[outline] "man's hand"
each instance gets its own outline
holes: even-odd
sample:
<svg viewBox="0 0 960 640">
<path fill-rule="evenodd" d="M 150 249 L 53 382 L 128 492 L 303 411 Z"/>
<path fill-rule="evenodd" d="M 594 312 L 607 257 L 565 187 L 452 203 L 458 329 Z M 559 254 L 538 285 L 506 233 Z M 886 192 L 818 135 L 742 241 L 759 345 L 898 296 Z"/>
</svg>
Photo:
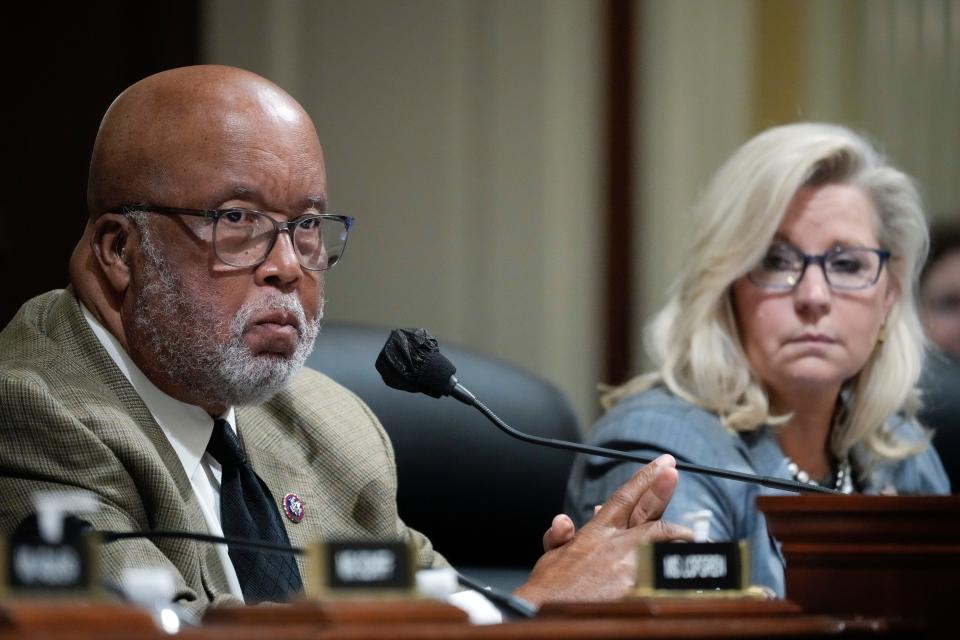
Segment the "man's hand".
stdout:
<svg viewBox="0 0 960 640">
<path fill-rule="evenodd" d="M 565 514 L 558 514 L 553 520 L 550 527 L 545 533 L 543 537 L 543 546 L 544 552 L 548 552 L 554 549 L 564 545 L 573 540 L 576 532 L 575 526 L 571 518 Z"/>
<path fill-rule="evenodd" d="M 676 486 L 678 477 L 673 456 L 663 455 L 639 470 L 601 506 L 594 517 L 579 532 L 575 532 L 572 521 L 566 516 L 557 516 L 544 536 L 545 553 L 535 566 L 528 581 L 514 592 L 519 596 L 537 605 L 547 601 L 573 601 L 606 600 L 621 598 L 635 585 L 637 544 L 651 541 L 692 540 L 692 530 L 660 520 Z"/>
</svg>

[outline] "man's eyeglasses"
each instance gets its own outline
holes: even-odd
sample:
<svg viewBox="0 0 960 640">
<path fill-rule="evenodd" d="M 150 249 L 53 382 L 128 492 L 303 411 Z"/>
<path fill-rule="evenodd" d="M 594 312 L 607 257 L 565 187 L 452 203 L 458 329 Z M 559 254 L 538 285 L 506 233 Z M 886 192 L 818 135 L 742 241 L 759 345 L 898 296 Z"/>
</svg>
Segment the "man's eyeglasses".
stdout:
<svg viewBox="0 0 960 640">
<path fill-rule="evenodd" d="M 321 271 L 331 268 L 341 260 L 346 246 L 349 231 L 355 221 L 353 217 L 328 214 L 307 214 L 285 222 L 278 222 L 263 212 L 239 208 L 207 210 L 157 206 L 145 204 L 127 204 L 107 210 L 111 212 L 126 215 L 137 212 L 204 217 L 213 222 L 213 246 L 215 254 L 219 260 L 231 266 L 244 268 L 257 266 L 265 260 L 273 248 L 280 232 L 288 232 L 302 268 L 312 271 Z"/>
<path fill-rule="evenodd" d="M 890 252 L 883 249 L 856 247 L 838 247 L 824 254 L 818 255 L 809 255 L 788 244 L 779 243 L 771 245 L 761 262 L 748 273 L 749 280 L 759 287 L 774 290 L 791 290 L 799 284 L 810 264 L 814 263 L 820 266 L 827 282 L 831 289 L 849 291 L 869 288 L 877 283 L 884 264 L 890 257 Z"/>
</svg>

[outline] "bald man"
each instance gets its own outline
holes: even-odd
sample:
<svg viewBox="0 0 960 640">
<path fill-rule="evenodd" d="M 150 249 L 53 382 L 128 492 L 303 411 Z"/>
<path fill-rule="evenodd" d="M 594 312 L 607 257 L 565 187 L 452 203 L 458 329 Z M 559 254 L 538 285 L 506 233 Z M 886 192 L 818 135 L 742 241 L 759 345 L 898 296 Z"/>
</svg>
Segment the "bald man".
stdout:
<svg viewBox="0 0 960 640">
<path fill-rule="evenodd" d="M 446 565 L 423 535 L 407 527 L 397 516 L 394 458 L 387 435 L 369 409 L 345 388 L 302 366 L 311 349 L 322 317 L 324 271 L 338 261 L 352 220 L 326 213 L 326 178 L 321 148 L 311 120 L 298 103 L 272 83 L 247 71 L 221 66 L 197 66 L 162 72 L 135 84 L 118 97 L 103 117 L 88 174 L 88 221 L 70 262 L 71 285 L 29 300 L 0 335 L 0 524 L 7 534 L 32 512 L 31 495 L 42 490 L 84 489 L 98 494 L 102 508 L 86 517 L 97 529 L 115 531 L 176 530 L 236 534 L 237 526 L 262 527 L 264 532 L 247 535 L 302 546 L 321 539 L 399 538 L 411 543 L 422 568 Z M 641 540 L 689 539 L 689 531 L 658 520 L 678 479 L 671 458 L 666 457 L 640 471 L 599 510 L 595 519 L 578 532 L 560 515 L 543 538 L 547 551 L 518 593 L 532 602 L 619 597 L 633 584 L 632 548 Z M 299 592 L 305 568 L 289 556 L 260 567 L 260 556 L 230 547 L 167 539 L 120 541 L 104 547 L 103 566 L 108 579 L 120 580 L 126 567 L 163 566 L 177 576 L 176 601 L 196 613 L 215 603 L 285 599 Z M 256 572 L 289 576 L 290 582 L 276 592 L 260 585 Z M 266 508 L 238 526 L 250 504 L 266 502 Z"/>
</svg>

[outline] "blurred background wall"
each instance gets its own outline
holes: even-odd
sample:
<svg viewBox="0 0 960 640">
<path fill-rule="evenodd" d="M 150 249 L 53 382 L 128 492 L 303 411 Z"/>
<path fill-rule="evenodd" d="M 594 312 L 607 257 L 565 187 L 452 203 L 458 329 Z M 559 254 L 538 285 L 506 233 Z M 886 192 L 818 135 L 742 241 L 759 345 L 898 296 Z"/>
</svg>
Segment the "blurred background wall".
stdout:
<svg viewBox="0 0 960 640">
<path fill-rule="evenodd" d="M 393 326 L 425 326 L 438 336 L 506 358 L 551 379 L 569 393 L 585 423 L 597 416 L 595 385 L 619 381 L 643 368 L 642 325 L 663 301 L 683 255 L 689 208 L 718 164 L 750 135 L 769 126 L 796 120 L 832 120 L 866 131 L 921 184 L 932 216 L 958 215 L 960 194 L 960 0 L 300 0 L 208 0 L 166 3 L 137 13 L 123 3 L 90 3 L 68 15 L 28 15 L 18 23 L 24 47 L 5 45 L 4 64 L 24 78 L 7 86 L 17 115 L 7 128 L 4 165 L 14 195 L 0 209 L 0 266 L 6 275 L 0 323 L 6 322 L 27 295 L 65 284 L 65 261 L 80 229 L 86 159 L 100 113 L 121 87 L 156 70 L 194 61 L 240 65 L 272 78 L 302 102 L 314 118 L 327 156 L 331 209 L 358 217 L 345 262 L 328 276 L 327 318 Z M 55 225 L 55 240 L 38 246 L 38 216 Z"/>
</svg>

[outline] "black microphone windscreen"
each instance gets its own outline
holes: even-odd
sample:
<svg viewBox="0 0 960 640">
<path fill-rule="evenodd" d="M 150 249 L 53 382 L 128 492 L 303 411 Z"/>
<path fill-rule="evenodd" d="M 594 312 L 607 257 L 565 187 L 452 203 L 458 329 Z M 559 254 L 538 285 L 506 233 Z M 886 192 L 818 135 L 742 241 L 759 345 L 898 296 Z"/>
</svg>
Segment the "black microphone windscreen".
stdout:
<svg viewBox="0 0 960 640">
<path fill-rule="evenodd" d="M 378 357 L 375 366 L 388 386 L 413 393 L 423 393 L 438 398 L 448 394 L 451 388 L 451 378 L 456 372 L 455 366 L 444 356 L 440 353 L 438 341 L 422 329 L 396 329 L 392 331 Z"/>
</svg>

